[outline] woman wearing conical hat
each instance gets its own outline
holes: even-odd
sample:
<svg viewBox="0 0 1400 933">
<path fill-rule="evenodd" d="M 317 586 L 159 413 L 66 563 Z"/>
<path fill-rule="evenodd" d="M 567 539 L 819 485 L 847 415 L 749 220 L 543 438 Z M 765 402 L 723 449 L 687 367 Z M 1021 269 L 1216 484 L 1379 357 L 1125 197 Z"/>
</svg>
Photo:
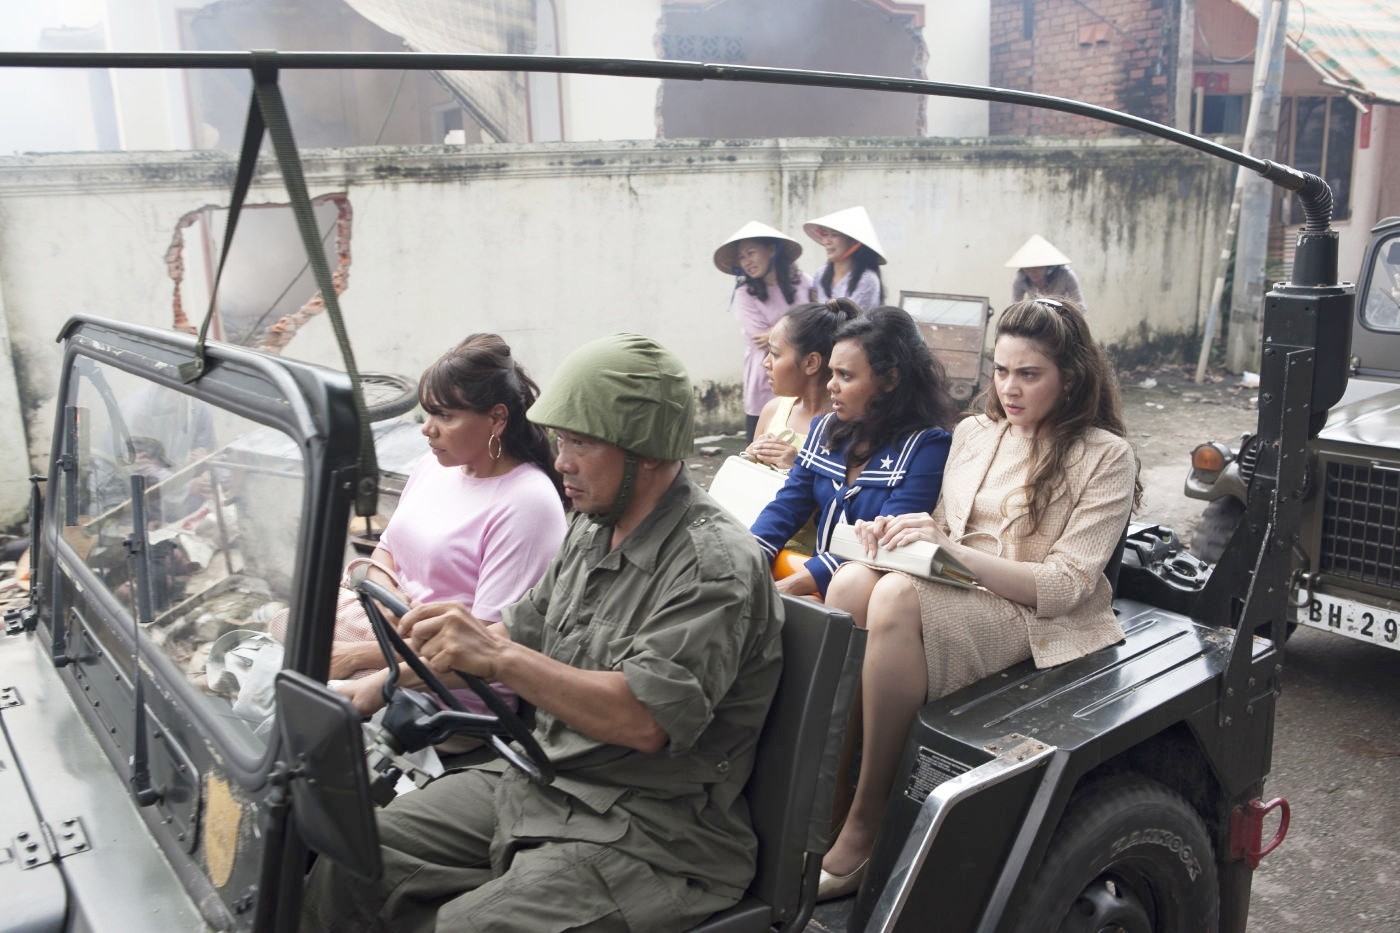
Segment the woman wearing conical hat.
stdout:
<svg viewBox="0 0 1400 933">
<path fill-rule="evenodd" d="M 1018 270 L 1013 282 L 1013 301 L 1039 297 L 1066 297 L 1072 299 L 1081 309 L 1085 308 L 1079 281 L 1073 271 L 1068 268 L 1070 259 L 1039 234 L 1035 234 L 1004 263 L 1006 267 Z"/>
<path fill-rule="evenodd" d="M 884 303 L 884 290 L 879 268 L 886 261 L 877 235 L 864 207 L 856 206 L 817 218 L 804 224 L 805 233 L 824 249 L 827 262 L 816 278 L 815 301 L 825 301 L 838 297 L 850 298 L 865 312 Z"/>
<path fill-rule="evenodd" d="M 743 381 L 743 398 L 746 421 L 746 442 L 752 442 L 759 417 L 766 403 L 774 397 L 763 363 L 768 350 L 768 332 L 791 307 L 807 302 L 813 282 L 794 263 L 802 252 L 801 244 L 772 227 L 756 221 L 750 221 L 728 238 L 714 253 L 714 264 L 723 272 L 736 276 L 737 282 L 731 303 L 739 321 L 746 345 Z"/>
</svg>

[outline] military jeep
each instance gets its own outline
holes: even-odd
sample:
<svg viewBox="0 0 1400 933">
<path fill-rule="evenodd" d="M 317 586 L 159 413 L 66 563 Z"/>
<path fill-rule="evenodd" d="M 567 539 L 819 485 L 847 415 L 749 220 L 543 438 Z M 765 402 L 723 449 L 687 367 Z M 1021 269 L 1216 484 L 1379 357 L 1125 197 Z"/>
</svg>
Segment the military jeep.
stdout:
<svg viewBox="0 0 1400 933">
<path fill-rule="evenodd" d="M 1400 474 L 1400 218 L 1391 217 L 1374 227 L 1361 271 L 1351 340 L 1348 389 L 1310 445 L 1308 467 L 1300 493 L 1303 503 L 1302 525 L 1293 553 L 1293 577 L 1289 588 L 1296 598 L 1296 623 L 1400 651 Z M 1195 448 L 1185 486 L 1187 496 L 1209 501 L 1193 539 L 1192 552 L 1209 563 L 1219 560 L 1245 516 L 1259 453 L 1258 435 L 1248 434 L 1233 443 L 1212 440 Z"/>
<path fill-rule="evenodd" d="M 366 751 L 361 723 L 348 702 L 324 686 L 351 505 L 375 482 L 362 444 L 367 421 L 354 378 L 343 373 L 155 329 L 78 316 L 66 326 L 51 465 L 30 499 L 34 574 L 29 605 L 6 618 L 9 637 L 0 641 L 0 782 L 10 802 L 0 828 L 0 929 L 296 930 L 304 875 L 311 858 L 330 858 L 369 878 L 380 872 L 373 790 L 394 769 Z M 1258 172 L 1301 196 L 1310 219 L 1298 243 L 1294 278 L 1266 296 L 1258 455 L 1246 513 L 1227 556 L 1212 570 L 1181 551 L 1171 532 L 1149 523 L 1128 528 L 1121 557 L 1108 567 L 1126 640 L 1066 665 L 1041 671 L 1022 664 L 929 705 L 917 716 L 870 871 L 850 913 L 850 929 L 1244 931 L 1253 869 L 1286 831 L 1286 803 L 1263 800 L 1289 601 L 1287 563 L 1297 532 L 1307 442 L 1346 384 L 1345 340 L 1355 290 L 1338 282 L 1330 190 L 1322 180 L 1126 114 L 1021 92 L 892 78 L 687 63 L 464 55 L 264 53 L 0 53 L 0 66 L 242 68 L 253 70 L 259 107 L 273 106 L 277 66 L 522 70 L 775 82 L 976 98 L 1078 113 L 1157 135 Z M 702 925 L 707 930 L 801 929 L 812 914 L 821 857 L 829 841 L 834 772 L 861 658 L 862 635 L 845 616 L 794 600 L 784 627 L 784 671 L 748 790 L 759 839 L 756 876 L 745 900 Z M 521 744 L 488 722 L 481 733 L 519 765 Z M 444 713 L 407 713 L 405 731 L 431 736 Z M 1285 813 L 1272 839 L 1264 841 L 1265 814 Z M 294 155 L 280 148 L 284 177 L 300 176 Z M 548 780 L 548 762 L 534 761 L 534 779 Z"/>
</svg>

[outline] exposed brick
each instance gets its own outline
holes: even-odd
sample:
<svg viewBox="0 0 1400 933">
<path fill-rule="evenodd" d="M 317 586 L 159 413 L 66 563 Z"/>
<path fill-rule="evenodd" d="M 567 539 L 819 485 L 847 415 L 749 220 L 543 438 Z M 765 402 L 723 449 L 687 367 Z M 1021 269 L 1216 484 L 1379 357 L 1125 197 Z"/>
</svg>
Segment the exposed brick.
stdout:
<svg viewBox="0 0 1400 933">
<path fill-rule="evenodd" d="M 1156 119 L 1169 119 L 1172 108 L 1167 91 L 1173 79 L 1174 65 L 1155 73 L 1166 62 L 1174 61 L 1174 56 L 1164 55 L 1162 44 L 1170 38 L 1173 24 L 1166 21 L 1171 6 L 1160 0 L 1096 0 L 1091 5 L 1070 0 L 1030 0 L 1031 40 L 1024 40 L 1024 0 L 990 0 L 993 41 L 991 52 L 991 83 L 1084 100 Z M 1005 115 L 993 113 L 991 131 L 1097 136 L 1113 133 L 1115 129 L 1068 115 L 1032 111 L 1016 113 L 1024 108 L 1003 108 Z"/>
</svg>

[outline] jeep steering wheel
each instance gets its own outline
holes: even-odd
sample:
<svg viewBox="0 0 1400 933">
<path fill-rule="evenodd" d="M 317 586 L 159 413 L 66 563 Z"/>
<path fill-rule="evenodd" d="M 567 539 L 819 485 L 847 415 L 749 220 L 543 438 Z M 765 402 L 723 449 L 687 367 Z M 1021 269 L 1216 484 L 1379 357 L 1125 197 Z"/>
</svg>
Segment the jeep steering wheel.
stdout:
<svg viewBox="0 0 1400 933">
<path fill-rule="evenodd" d="M 490 728 L 487 737 L 499 755 L 534 783 L 547 784 L 553 780 L 554 770 L 551 762 L 529 729 L 521 719 L 481 677 L 456 670 L 452 671 L 479 696 L 490 711 L 490 715 L 470 713 L 387 621 L 374 601 L 381 603 L 399 618 L 410 609 L 394 592 L 366 577 L 356 584 L 356 592 L 370 619 L 390 670 L 390 677 L 385 688 L 387 700 L 397 681 L 397 667 L 392 654 L 397 653 L 409 667 L 448 708 Z M 504 736 L 514 739 L 524 749 L 524 755 L 509 743 Z"/>
</svg>

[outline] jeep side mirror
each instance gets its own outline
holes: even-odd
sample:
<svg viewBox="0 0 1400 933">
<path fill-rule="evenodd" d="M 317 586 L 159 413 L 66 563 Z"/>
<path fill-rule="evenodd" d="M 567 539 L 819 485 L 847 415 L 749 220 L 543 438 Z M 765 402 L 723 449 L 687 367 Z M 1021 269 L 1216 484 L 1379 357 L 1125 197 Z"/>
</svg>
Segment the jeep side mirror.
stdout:
<svg viewBox="0 0 1400 933">
<path fill-rule="evenodd" d="M 364 878 L 378 879 L 382 866 L 377 829 L 372 806 L 359 716 L 349 701 L 322 684 L 296 671 L 284 670 L 277 675 L 275 687 L 278 725 L 287 761 L 292 770 L 290 789 L 295 825 L 308 847 Z"/>
</svg>

